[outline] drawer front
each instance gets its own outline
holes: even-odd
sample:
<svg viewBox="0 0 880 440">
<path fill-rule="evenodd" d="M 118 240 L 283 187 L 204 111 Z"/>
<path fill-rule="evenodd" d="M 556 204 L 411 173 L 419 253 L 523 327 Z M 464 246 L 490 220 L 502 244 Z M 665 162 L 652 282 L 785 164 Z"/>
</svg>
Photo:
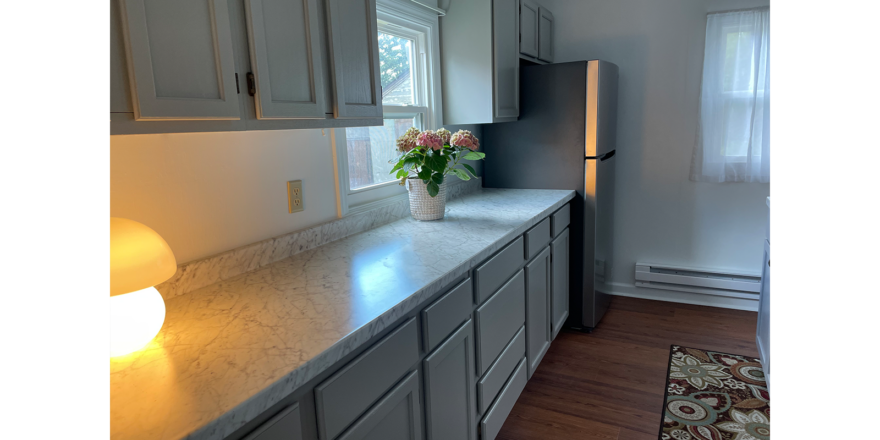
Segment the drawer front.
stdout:
<svg viewBox="0 0 880 440">
<path fill-rule="evenodd" d="M 301 417 L 299 404 L 297 403 L 286 408 L 270 419 L 242 440 L 302 440 L 303 438 Z"/>
<path fill-rule="evenodd" d="M 319 433 L 322 440 L 333 440 L 398 381 L 419 359 L 418 329 L 416 319 L 412 318 L 316 388 L 315 393 L 317 409 Z"/>
<path fill-rule="evenodd" d="M 550 219 L 549 216 L 524 234 L 525 238 L 525 256 L 526 260 L 530 260 L 549 244 L 551 239 L 550 226 Z"/>
<path fill-rule="evenodd" d="M 422 321 L 423 337 L 426 351 L 430 352 L 451 333 L 469 318 L 473 304 L 472 282 L 469 277 L 446 294 L 427 307 L 422 312 Z"/>
<path fill-rule="evenodd" d="M 421 410 L 418 371 L 413 371 L 405 379 L 384 397 L 339 438 L 339 440 L 422 440 Z"/>
<path fill-rule="evenodd" d="M 485 413 L 519 362 L 525 354 L 526 347 L 525 328 L 521 327 L 514 338 L 504 350 L 498 360 L 491 367 L 483 378 L 478 382 L 477 389 L 477 393 L 479 413 Z"/>
<path fill-rule="evenodd" d="M 570 223 L 570 204 L 566 204 L 565 206 L 561 208 L 551 215 L 551 232 L 553 237 L 558 236 Z"/>
<path fill-rule="evenodd" d="M 520 270 L 517 274 L 483 305 L 476 310 L 475 315 L 477 331 L 477 366 L 479 375 L 482 376 L 488 368 L 501 353 L 525 322 L 525 287 L 523 270 Z"/>
<path fill-rule="evenodd" d="M 500 287 L 518 270 L 524 261 L 524 246 L 522 237 L 519 237 L 474 271 L 475 285 L 476 289 L 475 294 L 475 303 L 480 304 L 490 297 Z"/>
<path fill-rule="evenodd" d="M 505 385 L 498 398 L 487 413 L 480 424 L 481 440 L 494 440 L 497 436 L 501 428 L 524 388 L 527 381 L 527 361 L 524 356 L 520 361 L 514 372 Z"/>
</svg>

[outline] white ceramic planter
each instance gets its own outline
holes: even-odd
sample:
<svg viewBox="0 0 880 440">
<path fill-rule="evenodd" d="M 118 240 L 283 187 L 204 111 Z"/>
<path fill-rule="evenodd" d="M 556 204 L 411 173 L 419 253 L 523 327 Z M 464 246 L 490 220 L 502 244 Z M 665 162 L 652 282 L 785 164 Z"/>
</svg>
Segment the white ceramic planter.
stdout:
<svg viewBox="0 0 880 440">
<path fill-rule="evenodd" d="M 411 211 L 411 215 L 417 220 L 423 221 L 438 220 L 443 218 L 445 213 L 446 199 L 446 181 L 439 185 L 439 192 L 436 197 L 431 197 L 427 190 L 427 185 L 418 178 L 409 178 L 406 182 L 406 186 L 408 190 Z"/>
</svg>

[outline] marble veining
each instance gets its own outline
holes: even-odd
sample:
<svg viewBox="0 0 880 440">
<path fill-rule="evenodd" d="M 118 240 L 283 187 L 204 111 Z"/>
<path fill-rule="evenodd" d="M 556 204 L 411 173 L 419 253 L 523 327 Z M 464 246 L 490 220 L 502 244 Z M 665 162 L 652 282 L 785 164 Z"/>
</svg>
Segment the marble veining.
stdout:
<svg viewBox="0 0 880 440">
<path fill-rule="evenodd" d="M 409 312 L 424 305 L 426 300 L 574 197 L 574 191 L 548 190 L 486 189 L 449 202 L 445 220 L 421 223 L 409 217 L 307 250 L 166 300 L 167 317 L 162 331 L 146 349 L 111 361 L 111 437 L 115 439 L 222 439 L 313 378 Z M 253 257 L 232 256 L 228 258 L 253 264 Z M 318 233 L 342 233 L 323 229 Z"/>
<path fill-rule="evenodd" d="M 255 243 L 199 260 L 181 264 L 172 278 L 156 287 L 166 300 L 259 268 L 299 253 L 345 237 L 377 227 L 410 215 L 408 199 L 404 198 L 398 202 L 305 229 Z M 449 185 L 447 189 L 447 197 L 450 202 L 464 195 L 481 190 L 480 181 L 472 180 L 461 184 Z"/>
</svg>

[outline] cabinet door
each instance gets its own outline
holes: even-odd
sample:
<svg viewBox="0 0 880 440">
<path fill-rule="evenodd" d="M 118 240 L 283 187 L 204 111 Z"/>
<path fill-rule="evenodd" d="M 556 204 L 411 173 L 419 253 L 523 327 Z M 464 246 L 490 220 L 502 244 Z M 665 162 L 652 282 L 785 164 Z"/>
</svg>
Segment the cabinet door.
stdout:
<svg viewBox="0 0 880 440">
<path fill-rule="evenodd" d="M 256 86 L 256 114 L 258 119 L 324 119 L 325 91 L 323 81 L 324 76 L 320 42 L 317 4 L 316 0 L 246 0 L 247 21 L 250 58 Z"/>
<path fill-rule="evenodd" d="M 518 0 L 493 0 L 493 83 L 493 122 L 508 122 L 516 120 L 519 114 L 519 34 Z"/>
<path fill-rule="evenodd" d="M 520 53 L 534 57 L 538 57 L 539 49 L 539 35 L 538 30 L 539 6 L 528 0 L 520 0 Z"/>
<path fill-rule="evenodd" d="M 526 324 L 528 371 L 528 377 L 531 377 L 549 348 L 551 339 L 549 299 L 550 291 L 550 248 L 547 247 L 531 262 L 525 267 L 526 281 Z"/>
<path fill-rule="evenodd" d="M 552 62 L 554 57 L 553 44 L 553 35 L 554 19 L 552 13 L 544 7 L 540 7 L 539 13 L 538 32 L 538 40 L 539 48 L 537 57 L 543 61 Z"/>
<path fill-rule="evenodd" d="M 135 120 L 236 120 L 241 117 L 237 94 L 229 12 L 226 0 L 120 0 L 121 13 Z"/>
<path fill-rule="evenodd" d="M 564 325 L 569 313 L 569 296 L 570 262 L 569 230 L 567 227 L 551 244 L 551 318 L 552 338 L 555 339 L 561 329 Z"/>
<path fill-rule="evenodd" d="M 299 405 L 298 403 L 286 408 L 280 412 L 243 439 L 244 440 L 303 440 L 302 427 L 302 422 Z"/>
<path fill-rule="evenodd" d="M 348 430 L 340 436 L 339 440 L 422 440 L 421 413 L 418 371 L 411 372 L 407 377 L 366 413 Z"/>
<path fill-rule="evenodd" d="M 474 361 L 474 341 L 472 320 L 468 320 L 435 351 L 424 360 L 425 386 L 427 440 L 474 440 L 475 424 Z"/>
<path fill-rule="evenodd" d="M 331 63 L 335 104 L 333 109 L 335 118 L 382 117 L 381 86 L 380 84 L 376 0 L 327 0 L 328 6 L 329 35 Z"/>
<path fill-rule="evenodd" d="M 756 336 L 756 341 L 768 387 L 770 382 L 770 248 L 769 241 L 765 240 L 764 245 L 764 254 L 760 296 L 759 301 L 759 309 L 758 322 Z"/>
</svg>

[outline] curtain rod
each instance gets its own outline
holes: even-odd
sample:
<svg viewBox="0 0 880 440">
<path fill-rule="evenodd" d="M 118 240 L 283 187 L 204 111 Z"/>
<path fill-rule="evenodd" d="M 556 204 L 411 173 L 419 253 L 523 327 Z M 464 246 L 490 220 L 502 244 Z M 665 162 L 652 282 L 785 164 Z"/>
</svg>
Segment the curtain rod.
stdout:
<svg viewBox="0 0 880 440">
<path fill-rule="evenodd" d="M 707 14 L 708 15 L 722 14 L 726 13 L 741 12 L 750 11 L 765 10 L 765 9 L 769 10 L 770 6 L 765 6 L 761 7 L 748 8 L 729 10 L 712 12 Z"/>
<path fill-rule="evenodd" d="M 409 0 L 413 3 L 430 10 L 438 14 L 438 16 L 443 16 L 447 15 L 445 10 L 426 5 L 417 1 L 418 0 Z"/>
</svg>

